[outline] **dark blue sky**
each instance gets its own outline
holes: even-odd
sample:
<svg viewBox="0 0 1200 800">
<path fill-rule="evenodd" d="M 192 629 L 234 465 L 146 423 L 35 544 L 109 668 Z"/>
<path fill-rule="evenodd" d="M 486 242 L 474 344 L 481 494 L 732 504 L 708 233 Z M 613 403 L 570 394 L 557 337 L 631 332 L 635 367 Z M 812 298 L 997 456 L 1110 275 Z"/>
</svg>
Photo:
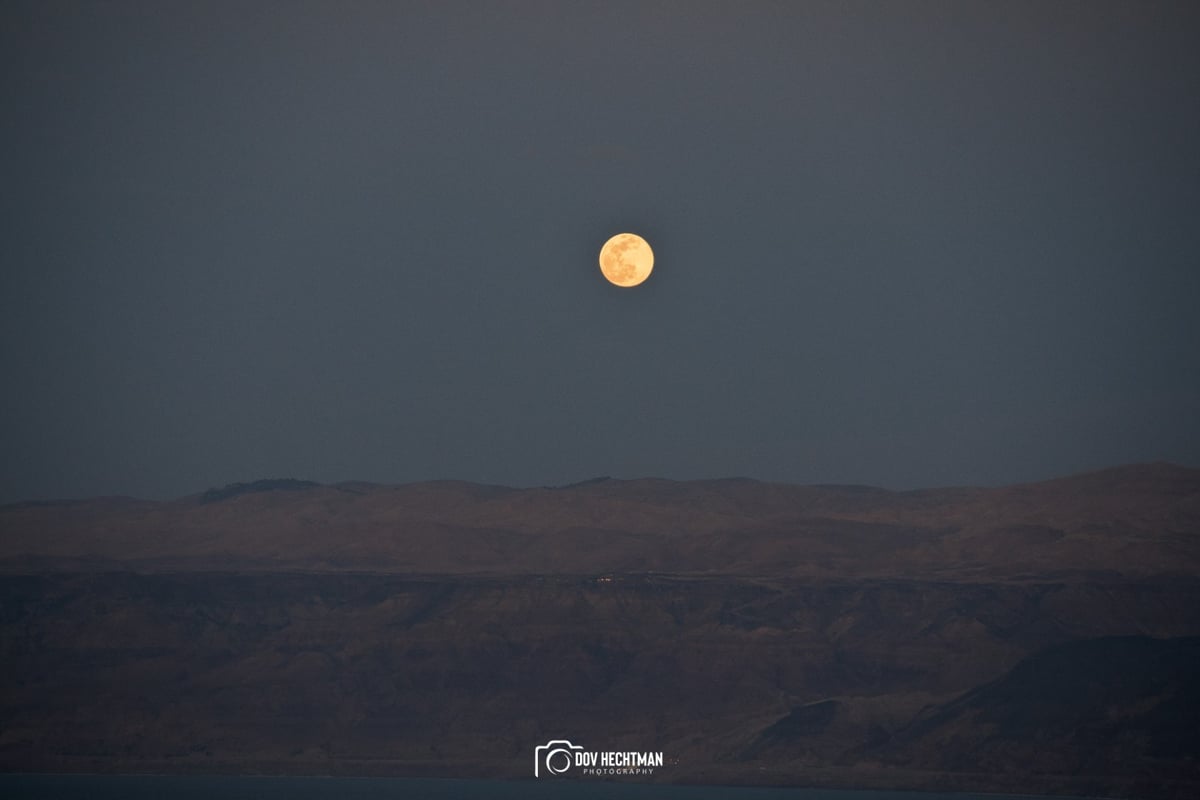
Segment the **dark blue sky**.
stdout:
<svg viewBox="0 0 1200 800">
<path fill-rule="evenodd" d="M 1200 14 L 1196 3 L 1007 2 L 555 3 L 8 2 L 0 8 L 0 376 L 0 501 L 113 493 L 165 498 L 263 476 L 398 482 L 447 477 L 515 485 L 560 484 L 594 476 L 745 477 L 906 487 L 1029 480 L 1129 461 L 1200 463 Z M 601 243 L 623 229 L 645 235 L 658 255 L 652 280 L 633 291 L 607 286 L 595 265 Z"/>
</svg>

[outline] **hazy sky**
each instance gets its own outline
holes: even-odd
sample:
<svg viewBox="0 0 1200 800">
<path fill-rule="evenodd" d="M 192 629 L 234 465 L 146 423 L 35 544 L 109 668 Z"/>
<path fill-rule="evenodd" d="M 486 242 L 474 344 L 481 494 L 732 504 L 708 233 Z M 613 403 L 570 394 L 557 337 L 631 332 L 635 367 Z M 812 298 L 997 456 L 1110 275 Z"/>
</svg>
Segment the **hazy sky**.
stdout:
<svg viewBox="0 0 1200 800">
<path fill-rule="evenodd" d="M 1193 2 L 880 2 L 680 3 L 63 2 L 4 2 L 0 7 L 0 501 L 113 493 L 164 498 L 260 477 L 399 482 L 448 477 L 516 485 L 560 484 L 595 476 L 746 477 L 907 487 L 1030 480 L 1134 460 L 1200 461 L 1200 5 Z M 658 255 L 652 280 L 632 291 L 604 284 L 595 258 L 607 236 L 627 229 L 647 237 Z"/>
</svg>

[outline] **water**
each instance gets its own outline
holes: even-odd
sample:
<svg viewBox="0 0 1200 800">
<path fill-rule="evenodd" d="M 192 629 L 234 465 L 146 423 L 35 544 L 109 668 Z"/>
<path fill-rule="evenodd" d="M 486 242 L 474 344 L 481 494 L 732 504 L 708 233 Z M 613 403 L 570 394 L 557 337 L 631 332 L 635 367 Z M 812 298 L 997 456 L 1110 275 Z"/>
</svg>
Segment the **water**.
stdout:
<svg viewBox="0 0 1200 800">
<path fill-rule="evenodd" d="M 648 800 L 655 797 L 671 800 L 1032 800 L 1029 795 L 828 790 L 658 785 L 592 781 L 504 781 L 428 779 L 188 776 L 8 775 L 0 775 L 0 796 L 8 800 L 242 800 L 409 800 L 466 800 L 476 798 L 511 800 L 562 798 L 566 800 Z"/>
</svg>

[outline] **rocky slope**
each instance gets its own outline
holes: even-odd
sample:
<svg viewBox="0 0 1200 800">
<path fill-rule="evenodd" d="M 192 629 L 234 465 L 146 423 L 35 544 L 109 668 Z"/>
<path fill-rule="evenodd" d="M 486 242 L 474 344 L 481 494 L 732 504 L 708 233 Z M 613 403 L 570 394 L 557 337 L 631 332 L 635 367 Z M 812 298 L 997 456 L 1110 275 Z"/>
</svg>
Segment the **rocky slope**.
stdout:
<svg viewBox="0 0 1200 800">
<path fill-rule="evenodd" d="M 245 484 L 165 504 L 117 499 L 8 507 L 0 515 L 0 767 L 11 770 L 250 771 L 531 777 L 533 747 L 558 737 L 598 750 L 663 750 L 669 763 L 648 780 L 1020 791 L 1163 798 L 1196 796 L 1198 696 L 1200 471 L 1151 464 L 1019 487 L 895 493 L 858 487 L 793 487 L 750 482 L 599 481 L 561 489 L 518 490 L 448 483 L 396 487 Z"/>
</svg>

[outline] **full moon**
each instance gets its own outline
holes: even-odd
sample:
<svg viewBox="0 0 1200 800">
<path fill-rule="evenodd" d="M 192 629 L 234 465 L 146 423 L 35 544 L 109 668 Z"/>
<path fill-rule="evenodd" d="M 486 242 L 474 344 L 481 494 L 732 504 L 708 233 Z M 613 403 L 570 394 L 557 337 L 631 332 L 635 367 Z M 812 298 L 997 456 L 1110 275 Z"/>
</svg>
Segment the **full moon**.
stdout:
<svg viewBox="0 0 1200 800">
<path fill-rule="evenodd" d="M 648 243 L 640 236 L 630 233 L 619 233 L 610 238 L 603 246 L 599 255 L 600 268 L 606 279 L 613 284 L 623 287 L 632 287 L 640 284 L 646 280 L 653 270 L 654 254 Z"/>
</svg>

